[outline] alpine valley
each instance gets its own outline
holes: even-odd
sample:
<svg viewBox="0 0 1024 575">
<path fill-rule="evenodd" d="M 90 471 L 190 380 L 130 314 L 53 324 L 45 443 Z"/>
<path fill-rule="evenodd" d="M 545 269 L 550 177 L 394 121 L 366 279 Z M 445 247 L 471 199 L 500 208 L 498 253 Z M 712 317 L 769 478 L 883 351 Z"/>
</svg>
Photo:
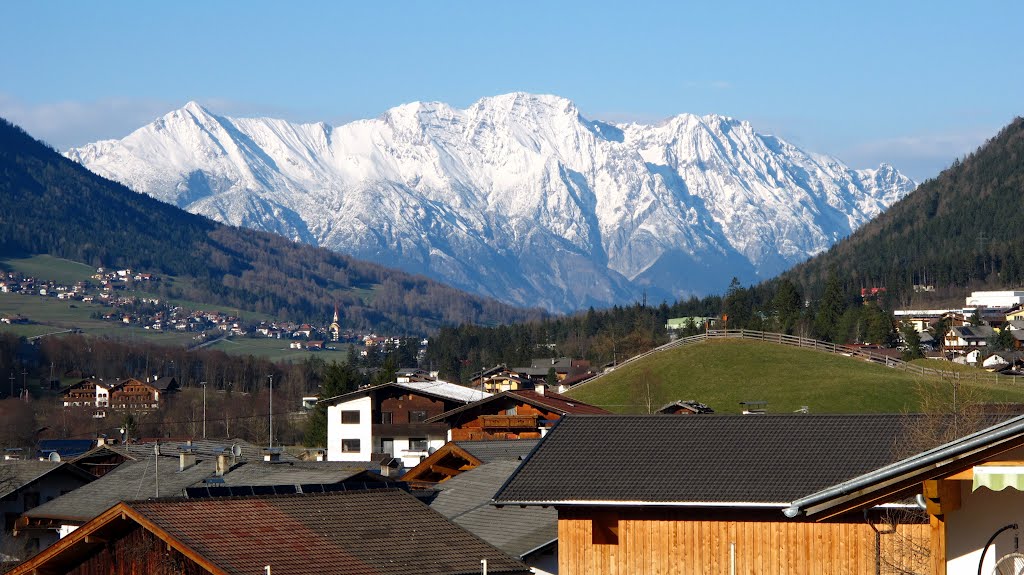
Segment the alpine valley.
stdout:
<svg viewBox="0 0 1024 575">
<path fill-rule="evenodd" d="M 563 311 L 635 301 L 643 293 L 660 300 L 723 290 L 733 275 L 745 282 L 766 278 L 825 250 L 914 189 L 917 184 L 888 165 L 855 171 L 833 157 L 806 152 L 776 137 L 756 132 L 749 123 L 721 116 L 679 115 L 656 125 L 600 122 L 584 117 L 572 101 L 556 96 L 515 93 L 480 100 L 463 110 L 440 103 L 410 103 L 389 110 L 378 118 L 336 126 L 215 115 L 193 101 L 120 140 L 102 141 L 67 151 L 67 156 L 97 173 L 164 201 L 224 223 L 258 229 L 435 278 L 465 290 L 515 304 Z"/>
</svg>

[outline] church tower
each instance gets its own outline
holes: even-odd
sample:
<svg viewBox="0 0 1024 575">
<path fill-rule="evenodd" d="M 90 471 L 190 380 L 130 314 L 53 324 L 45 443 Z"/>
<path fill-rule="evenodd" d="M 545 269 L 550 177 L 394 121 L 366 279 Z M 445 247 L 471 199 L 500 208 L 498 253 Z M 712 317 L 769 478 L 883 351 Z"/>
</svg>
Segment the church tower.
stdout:
<svg viewBox="0 0 1024 575">
<path fill-rule="evenodd" d="M 340 339 L 341 331 L 341 327 L 339 321 L 339 311 L 336 303 L 334 310 L 333 320 L 328 329 L 330 335 L 331 341 L 338 342 Z"/>
</svg>

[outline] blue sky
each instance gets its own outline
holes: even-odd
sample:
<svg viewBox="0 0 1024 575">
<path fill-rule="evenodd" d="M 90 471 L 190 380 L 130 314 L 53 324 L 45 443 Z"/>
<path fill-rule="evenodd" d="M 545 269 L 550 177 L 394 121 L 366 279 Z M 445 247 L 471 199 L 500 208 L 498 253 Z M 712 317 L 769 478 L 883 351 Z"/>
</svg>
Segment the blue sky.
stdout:
<svg viewBox="0 0 1024 575">
<path fill-rule="evenodd" d="M 833 154 L 855 167 L 870 167 L 885 160 L 917 179 L 925 179 L 981 143 L 1024 110 L 1020 33 L 1024 3 L 1016 2 L 720 2 L 289 2 L 0 2 L 0 114 L 59 148 L 120 136 L 193 99 L 225 115 L 256 115 L 335 123 L 376 116 L 394 105 L 416 100 L 440 100 L 462 107 L 482 97 L 514 91 L 554 93 L 574 100 L 585 115 L 595 119 L 655 121 L 683 112 L 723 114 L 750 121 L 759 131 L 777 134 L 808 150 Z"/>
</svg>

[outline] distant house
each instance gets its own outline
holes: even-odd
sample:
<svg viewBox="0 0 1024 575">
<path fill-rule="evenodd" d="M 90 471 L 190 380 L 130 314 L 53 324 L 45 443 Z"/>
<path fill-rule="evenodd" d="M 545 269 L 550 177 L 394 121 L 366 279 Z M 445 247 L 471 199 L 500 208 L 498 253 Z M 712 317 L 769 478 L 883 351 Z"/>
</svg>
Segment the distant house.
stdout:
<svg viewBox="0 0 1024 575">
<path fill-rule="evenodd" d="M 533 358 L 529 367 L 514 367 L 510 369 L 511 374 L 538 382 L 545 382 L 549 374 L 553 371 L 559 383 L 563 382 L 568 379 L 577 383 L 593 374 L 590 368 L 590 364 L 587 360 L 565 357 L 559 358 Z"/>
<path fill-rule="evenodd" d="M 460 406 L 491 395 L 456 384 L 442 381 L 395 382 L 366 388 L 325 400 L 328 404 L 328 459 L 332 461 L 363 461 L 371 459 L 374 453 L 402 459 L 406 467 L 412 467 L 446 442 L 448 427 L 442 423 L 427 423 L 428 419 Z"/>
<path fill-rule="evenodd" d="M 713 328 L 718 318 L 710 317 L 690 316 L 686 317 L 669 318 L 665 326 L 666 330 L 678 330 L 690 328 L 693 329 L 704 329 L 705 325 Z"/>
<path fill-rule="evenodd" d="M 987 340 L 993 336 L 995 332 L 992 327 L 984 326 L 963 326 L 952 326 L 945 335 L 943 347 L 949 351 L 964 351 L 975 348 L 982 347 L 987 345 Z"/>
<path fill-rule="evenodd" d="M 396 575 L 403 574 L 442 575 L 479 573 L 484 561 L 490 574 L 527 575 L 530 569 L 422 504 L 412 496 L 396 489 L 284 496 L 208 498 L 192 500 L 156 500 L 119 503 L 57 543 L 14 569 L 12 575 L 54 572 L 97 573 L 248 573 L 358 573 L 362 575 Z M 225 533 L 244 533 L 244 537 L 229 536 Z"/>
<path fill-rule="evenodd" d="M 168 376 L 152 380 L 142 381 L 132 378 L 125 379 L 117 383 L 110 391 L 110 408 L 124 410 L 151 411 L 160 408 L 167 395 L 177 392 L 179 388 L 176 378 Z"/>
<path fill-rule="evenodd" d="M 109 406 L 110 390 L 115 384 L 106 383 L 101 380 L 91 378 L 87 378 L 69 386 L 62 391 L 63 401 L 63 407 L 91 407 L 93 408 Z"/>
<path fill-rule="evenodd" d="M 655 413 L 664 414 L 681 415 L 700 414 L 707 414 L 714 413 L 714 410 L 705 404 L 691 400 L 686 401 L 680 400 L 665 405 L 658 409 Z"/>
<path fill-rule="evenodd" d="M 443 423 L 449 428 L 448 439 L 452 441 L 499 439 L 539 439 L 560 418 L 569 414 L 608 414 L 606 410 L 547 390 L 544 384 L 536 384 L 533 389 L 503 392 L 456 408 L 428 419 L 426 423 Z"/>
</svg>

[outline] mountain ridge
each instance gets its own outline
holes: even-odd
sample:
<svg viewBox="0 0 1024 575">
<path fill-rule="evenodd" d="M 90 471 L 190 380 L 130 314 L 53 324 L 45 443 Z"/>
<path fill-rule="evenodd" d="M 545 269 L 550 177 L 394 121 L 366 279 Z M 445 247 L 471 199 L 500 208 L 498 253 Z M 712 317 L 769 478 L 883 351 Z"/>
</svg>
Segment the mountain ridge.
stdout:
<svg viewBox="0 0 1024 575">
<path fill-rule="evenodd" d="M 278 119 L 220 117 L 193 101 L 120 140 L 107 140 L 67 151 L 67 156 L 96 172 L 159 199 L 225 223 L 259 229 L 432 277 L 469 291 L 519 305 L 537 305 L 560 311 L 635 301 L 643 291 L 658 300 L 721 290 L 733 275 L 746 280 L 770 276 L 829 247 L 915 187 L 914 183 L 887 164 L 871 170 L 852 170 L 833 157 L 803 151 L 777 137 L 757 133 L 749 123 L 722 116 L 681 114 L 658 124 L 615 124 L 586 118 L 570 99 L 519 92 L 482 99 L 461 110 L 440 102 L 413 102 L 387 110 L 381 116 L 333 127 L 324 123 L 294 124 Z"/>
<path fill-rule="evenodd" d="M 48 254 L 98 266 L 130 267 L 189 279 L 188 292 L 162 295 L 272 314 L 282 320 L 316 321 L 329 317 L 335 305 L 341 305 L 344 327 L 393 333 L 425 335 L 443 326 L 464 323 L 498 324 L 544 317 L 540 310 L 517 309 L 493 300 L 466 294 L 432 280 L 361 261 L 321 248 L 295 243 L 274 234 L 229 226 L 189 213 L 97 175 L 71 161 L 7 121 L 0 118 L 0 194 L 5 200 L 5 209 L 0 211 L 0 256 L 19 254 Z"/>
</svg>

